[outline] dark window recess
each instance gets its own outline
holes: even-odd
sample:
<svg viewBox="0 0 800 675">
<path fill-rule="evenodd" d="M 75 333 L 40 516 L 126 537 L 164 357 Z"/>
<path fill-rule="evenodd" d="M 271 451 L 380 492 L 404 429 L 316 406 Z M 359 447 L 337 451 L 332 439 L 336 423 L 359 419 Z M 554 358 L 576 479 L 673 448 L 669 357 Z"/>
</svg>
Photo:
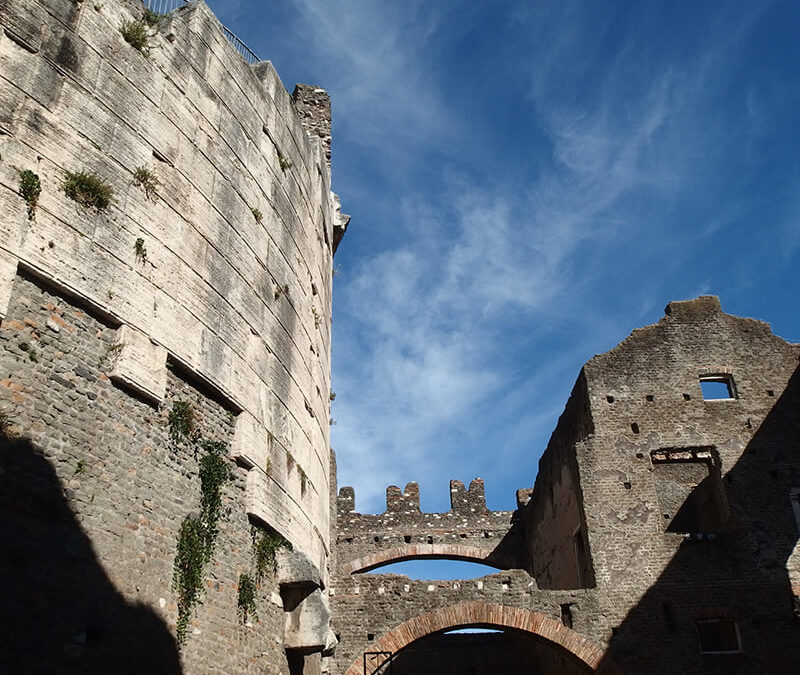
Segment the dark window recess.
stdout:
<svg viewBox="0 0 800 675">
<path fill-rule="evenodd" d="M 741 651 L 738 627 L 735 621 L 727 619 L 704 619 L 696 621 L 700 653 L 709 654 L 724 654 L 737 653 Z"/>
<path fill-rule="evenodd" d="M 715 375 L 711 376 L 700 376 L 700 383 L 701 391 L 704 400 L 721 400 L 736 399 L 736 394 L 733 379 L 730 375 Z"/>
<path fill-rule="evenodd" d="M 289 675 L 303 675 L 305 663 L 305 657 L 303 653 L 297 650 L 291 649 L 286 649 L 287 663 L 289 670 Z"/>
<path fill-rule="evenodd" d="M 639 434 L 640 432 L 639 425 L 635 422 L 631 424 L 631 429 L 634 434 Z"/>
<path fill-rule="evenodd" d="M 378 536 L 374 536 L 374 542 L 376 542 L 376 543 L 380 541 L 380 537 Z"/>
<path fill-rule="evenodd" d="M 727 497 L 719 467 L 715 460 L 715 454 L 712 447 L 696 447 L 692 448 L 666 448 L 651 452 L 656 491 L 661 512 L 664 516 L 667 532 L 696 534 L 701 533 L 718 533 L 724 530 L 728 517 Z"/>
<path fill-rule="evenodd" d="M 649 402 L 653 402 L 654 400 L 654 395 L 650 394 L 651 395 L 646 395 L 646 400 Z"/>
<path fill-rule="evenodd" d="M 769 388 L 766 392 L 768 397 L 774 397 L 774 391 L 770 389 Z"/>
<path fill-rule="evenodd" d="M 404 542 L 407 544 L 411 543 L 411 536 L 409 535 L 405 535 L 404 538 Z"/>
<path fill-rule="evenodd" d="M 561 612 L 561 618 L 562 624 L 568 628 L 573 628 L 573 617 L 570 603 L 560 604 Z"/>
<path fill-rule="evenodd" d="M 625 489 L 628 490 L 630 490 L 632 486 L 630 482 L 629 481 L 625 481 L 623 484 Z"/>
<path fill-rule="evenodd" d="M 684 400 L 687 401 L 691 400 L 691 396 L 688 394 L 684 393 L 683 396 Z"/>
<path fill-rule="evenodd" d="M 433 537 L 429 535 L 427 538 L 427 543 L 429 544 L 433 544 Z"/>
<path fill-rule="evenodd" d="M 373 641 L 375 636 L 374 634 L 370 633 L 368 633 L 367 636 L 367 640 L 369 641 Z"/>
<path fill-rule="evenodd" d="M 613 396 L 609 395 L 606 398 L 608 403 L 614 403 L 615 399 Z"/>
</svg>

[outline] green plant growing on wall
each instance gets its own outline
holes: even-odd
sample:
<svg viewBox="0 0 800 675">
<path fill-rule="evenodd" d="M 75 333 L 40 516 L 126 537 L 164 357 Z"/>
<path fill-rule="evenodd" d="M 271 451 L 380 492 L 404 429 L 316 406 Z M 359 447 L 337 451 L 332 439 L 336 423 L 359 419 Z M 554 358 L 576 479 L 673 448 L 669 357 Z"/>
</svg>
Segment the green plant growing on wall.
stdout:
<svg viewBox="0 0 800 675">
<path fill-rule="evenodd" d="M 293 164 L 290 159 L 289 159 L 278 150 L 278 155 L 279 163 L 281 170 L 285 172 L 289 169 L 292 168 Z"/>
<path fill-rule="evenodd" d="M 144 265 L 147 261 L 147 251 L 142 237 L 136 239 L 134 246 L 134 249 L 136 260 Z"/>
<path fill-rule="evenodd" d="M 112 188 L 100 177 L 94 173 L 81 171 L 77 172 L 66 171 L 62 187 L 66 196 L 72 199 L 82 206 L 100 211 L 104 211 L 109 206 L 113 193 Z"/>
<path fill-rule="evenodd" d="M 148 8 L 145 8 L 143 17 L 142 21 L 151 27 L 156 26 L 166 15 L 154 11 Z"/>
<path fill-rule="evenodd" d="M 178 443 L 187 440 L 194 440 L 196 433 L 196 428 L 194 410 L 189 402 L 181 400 L 174 400 L 168 416 L 168 421 L 171 441 Z"/>
<path fill-rule="evenodd" d="M 27 169 L 20 172 L 20 180 L 19 193 L 25 201 L 27 205 L 27 210 L 28 220 L 35 220 L 35 214 L 41 192 L 41 184 L 38 175 L 32 171 Z"/>
<path fill-rule="evenodd" d="M 315 328 L 319 328 L 321 324 L 321 318 L 315 307 L 312 306 L 311 309 L 314 320 L 314 322 Z"/>
<path fill-rule="evenodd" d="M 285 286 L 276 285 L 274 291 L 274 299 L 277 300 L 284 294 L 288 296 L 289 288 L 288 284 L 283 285 Z"/>
<path fill-rule="evenodd" d="M 240 574 L 238 586 L 237 611 L 239 618 L 242 623 L 247 623 L 249 617 L 251 616 L 258 620 L 256 603 L 257 591 L 255 582 L 250 575 L 244 573 Z"/>
<path fill-rule="evenodd" d="M 205 561 L 205 536 L 203 524 L 199 518 L 189 515 L 184 518 L 179 533 L 173 572 L 173 589 L 177 594 L 177 603 L 178 615 L 176 625 L 176 634 L 179 646 L 185 644 L 188 632 L 189 621 L 196 605 L 200 600 L 202 594 L 203 582 L 202 578 Z"/>
<path fill-rule="evenodd" d="M 148 30 L 148 24 L 143 20 L 131 20 L 122 22 L 120 27 L 120 31 L 124 39 L 133 47 L 142 53 L 146 53 L 148 49 L 148 41 L 150 36 Z"/>
<path fill-rule="evenodd" d="M 256 572 L 256 579 L 259 583 L 267 574 L 273 575 L 276 571 L 277 553 L 280 549 L 292 550 L 292 544 L 277 532 L 270 531 L 261 526 L 253 525 L 251 532 Z"/>
<path fill-rule="evenodd" d="M 251 212 L 255 220 L 258 224 L 261 224 L 263 220 L 263 214 L 258 208 L 252 207 Z"/>
<path fill-rule="evenodd" d="M 205 561 L 210 560 L 215 544 L 218 533 L 218 523 L 221 515 L 222 499 L 222 487 L 231 477 L 227 459 L 227 444 L 220 441 L 204 440 L 200 442 L 204 453 L 200 460 L 199 474 L 201 481 L 201 521 L 204 526 L 206 551 Z"/>
<path fill-rule="evenodd" d="M 28 353 L 28 357 L 30 361 L 34 363 L 38 363 L 39 359 L 37 351 L 33 348 L 31 348 Z"/>
<path fill-rule="evenodd" d="M 153 201 L 158 197 L 157 190 L 159 182 L 154 172 L 143 166 L 139 166 L 134 170 L 133 177 L 133 183 L 136 187 L 140 187 L 144 190 L 146 198 Z"/>
<path fill-rule="evenodd" d="M 231 476 L 226 458 L 227 444 L 221 441 L 201 440 L 195 431 L 188 432 L 185 425 L 182 434 L 191 433 L 204 452 L 199 462 L 199 473 L 201 484 L 200 516 L 187 516 L 181 524 L 173 570 L 173 588 L 178 596 L 178 615 L 176 631 L 179 645 L 185 644 L 189 622 L 196 605 L 200 601 L 203 585 L 202 578 L 205 565 L 211 560 L 219 531 L 218 527 L 222 505 L 222 488 Z M 178 407 L 181 425 L 185 422 L 186 404 Z M 176 403 L 186 403 L 177 401 L 173 405 L 174 412 Z"/>
<path fill-rule="evenodd" d="M 86 472 L 85 462 L 83 459 L 79 459 L 77 463 L 74 471 L 74 475 L 80 475 Z"/>
</svg>

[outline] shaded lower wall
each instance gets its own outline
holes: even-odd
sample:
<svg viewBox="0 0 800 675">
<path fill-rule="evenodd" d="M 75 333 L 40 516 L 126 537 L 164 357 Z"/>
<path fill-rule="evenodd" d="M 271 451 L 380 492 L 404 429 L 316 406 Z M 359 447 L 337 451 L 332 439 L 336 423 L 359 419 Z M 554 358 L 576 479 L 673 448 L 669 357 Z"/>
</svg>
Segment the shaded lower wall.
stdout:
<svg viewBox="0 0 800 675">
<path fill-rule="evenodd" d="M 107 376 L 116 329 L 30 278 L 19 276 L 14 281 L 9 313 L 0 326 L 0 409 L 12 440 L 4 439 L 0 453 L 0 573 L 7 582 L 0 605 L 0 673 L 187 673 L 287 673 L 286 657 L 281 644 L 284 618 L 275 578 L 268 576 L 261 583 L 256 601 L 259 621 L 247 626 L 237 618 L 238 575 L 253 572 L 251 526 L 245 511 L 245 470 L 230 462 L 231 479 L 224 484 L 220 530 L 214 553 L 203 574 L 204 596 L 191 623 L 187 643 L 179 653 L 175 639 L 176 597 L 171 585 L 179 526 L 187 514 L 200 512 L 199 452 L 194 444 L 170 440 L 168 417 L 173 400 L 191 402 L 197 431 L 207 438 L 230 443 L 235 419 L 222 405 L 174 370 L 168 373 L 166 405 L 159 410 L 112 385 Z"/>
<path fill-rule="evenodd" d="M 438 634 L 418 641 L 398 653 L 393 660 L 391 672 L 385 668 L 379 672 L 394 675 L 441 675 L 445 673 L 458 673 L 462 675 L 501 675 L 523 673 L 530 675 L 581 675 L 590 671 L 572 661 L 565 655 L 545 643 L 524 635 L 511 632 L 495 632 L 491 633 Z"/>
</svg>

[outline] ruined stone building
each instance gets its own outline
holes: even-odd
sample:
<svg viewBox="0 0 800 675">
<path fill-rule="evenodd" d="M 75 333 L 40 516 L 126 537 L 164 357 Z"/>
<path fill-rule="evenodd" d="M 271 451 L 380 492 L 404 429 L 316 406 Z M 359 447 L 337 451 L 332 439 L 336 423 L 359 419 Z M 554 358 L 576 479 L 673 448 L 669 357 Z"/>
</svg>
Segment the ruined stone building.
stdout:
<svg viewBox="0 0 800 675">
<path fill-rule="evenodd" d="M 775 337 L 766 323 L 729 316 L 712 296 L 668 304 L 665 317 L 584 365 L 541 460 L 534 488 L 518 490 L 516 511 L 488 511 L 481 481 L 451 483 L 451 511 L 421 513 L 417 484 L 388 488 L 384 514 L 358 514 L 352 488 L 338 490 L 329 434 L 332 258 L 348 223 L 330 187 L 330 106 L 324 90 L 299 84 L 290 96 L 269 62 L 261 62 L 226 32 L 203 2 L 192 2 L 148 24 L 140 0 L 1 0 L 0 9 L 0 571 L 6 581 L 0 607 L 0 673 L 131 673 L 405 674 L 450 673 L 795 673 L 800 663 L 800 373 L 800 346 Z M 412 558 L 446 558 L 491 564 L 498 573 L 461 581 L 416 581 L 399 575 L 363 573 Z M 496 633 L 451 633 L 465 627 L 501 629 Z"/>
<path fill-rule="evenodd" d="M 766 323 L 726 315 L 714 296 L 669 304 L 660 323 L 640 329 L 608 353 L 596 356 L 584 366 L 541 460 L 534 489 L 517 491 L 518 509 L 512 513 L 487 511 L 481 480 L 474 481 L 467 492 L 457 480 L 451 484 L 452 508 L 447 514 L 420 513 L 417 485 L 388 489 L 386 513 L 366 516 L 353 512 L 353 491 L 343 487 L 338 498 L 337 572 L 334 584 L 334 624 L 340 633 L 335 673 L 362 674 L 365 651 L 375 663 L 392 656 L 395 674 L 469 671 L 468 657 L 486 653 L 485 643 L 469 652 L 474 636 L 445 634 L 454 627 L 479 626 L 511 629 L 511 633 L 479 636 L 483 642 L 496 641 L 494 666 L 476 672 L 589 673 L 795 673 L 800 662 L 800 552 L 797 545 L 800 526 L 800 347 L 774 336 Z M 504 571 L 479 580 L 424 582 L 393 575 L 357 574 L 385 563 L 416 557 L 442 557 L 483 562 Z M 464 669 L 442 670 L 443 652 Z"/>
</svg>

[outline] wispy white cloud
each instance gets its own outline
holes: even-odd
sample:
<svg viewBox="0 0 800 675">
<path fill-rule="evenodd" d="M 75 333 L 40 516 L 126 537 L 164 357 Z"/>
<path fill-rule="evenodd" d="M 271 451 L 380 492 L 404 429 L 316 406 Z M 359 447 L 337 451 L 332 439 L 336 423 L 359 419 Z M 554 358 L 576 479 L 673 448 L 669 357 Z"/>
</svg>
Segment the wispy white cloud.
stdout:
<svg viewBox="0 0 800 675">
<path fill-rule="evenodd" d="M 588 34 L 597 27 L 568 7 L 557 25 L 540 25 L 542 61 L 532 62 L 529 100 L 535 111 L 530 123 L 538 122 L 550 141 L 551 160 L 530 185 L 507 188 L 478 186 L 465 177 L 451 178 L 441 200 L 401 211 L 398 225 L 408 233 L 407 243 L 364 261 L 338 294 L 336 354 L 336 386 L 347 391 L 335 410 L 340 423 L 334 433 L 343 480 L 354 483 L 363 508 L 380 509 L 379 495 L 386 484 L 424 475 L 443 485 L 455 467 L 482 463 L 460 455 L 459 441 L 466 436 L 479 448 L 499 438 L 509 446 L 491 449 L 491 459 L 502 456 L 507 467 L 522 463 L 530 475 L 516 477 L 520 486 L 532 482 L 535 450 L 541 450 L 585 355 L 624 338 L 619 314 L 603 317 L 589 305 L 599 283 L 614 285 L 615 266 L 627 265 L 634 259 L 654 260 L 653 242 L 668 248 L 672 237 L 696 236 L 695 230 L 659 230 L 666 225 L 658 216 L 646 224 L 637 219 L 650 214 L 639 202 L 656 197 L 666 201 L 685 192 L 720 155 L 714 146 L 724 129 L 710 131 L 698 113 L 714 117 L 714 89 L 723 74 L 726 44 L 715 44 L 682 60 L 648 64 L 644 73 L 636 45 L 624 44 L 586 92 L 578 92 L 594 57 Z M 520 356 L 562 327 L 571 322 L 586 337 L 565 340 L 559 356 L 528 360 L 525 373 L 514 370 Z M 661 309 L 667 297 L 648 297 L 646 288 L 624 311 L 636 320 Z M 540 444 L 522 458 L 519 449 L 532 442 Z M 542 391 L 561 395 L 542 401 Z M 454 112 L 437 110 L 448 119 Z"/>
</svg>

